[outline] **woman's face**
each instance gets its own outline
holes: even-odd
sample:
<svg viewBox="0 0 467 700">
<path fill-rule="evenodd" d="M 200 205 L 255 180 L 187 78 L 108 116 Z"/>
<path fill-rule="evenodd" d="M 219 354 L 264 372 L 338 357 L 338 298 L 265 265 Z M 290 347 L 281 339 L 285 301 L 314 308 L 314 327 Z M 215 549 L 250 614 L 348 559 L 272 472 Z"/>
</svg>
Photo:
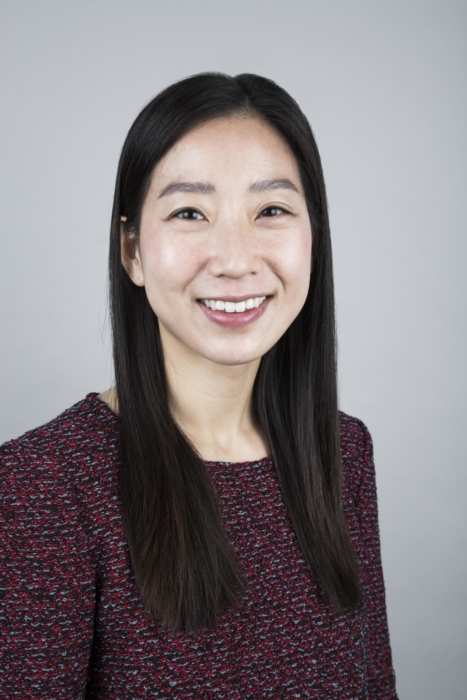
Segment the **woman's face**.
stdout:
<svg viewBox="0 0 467 700">
<path fill-rule="evenodd" d="M 159 321 L 163 345 L 189 352 L 223 365 L 238 365 L 257 360 L 275 344 L 299 313 L 306 299 L 310 281 L 312 232 L 302 185 L 295 159 L 285 140 L 270 127 L 257 118 L 242 115 L 229 118 L 220 118 L 197 127 L 179 140 L 167 153 L 155 168 L 143 209 L 137 250 L 132 258 L 126 244 L 121 245 L 123 264 L 134 283 L 145 287 L 148 300 Z"/>
</svg>

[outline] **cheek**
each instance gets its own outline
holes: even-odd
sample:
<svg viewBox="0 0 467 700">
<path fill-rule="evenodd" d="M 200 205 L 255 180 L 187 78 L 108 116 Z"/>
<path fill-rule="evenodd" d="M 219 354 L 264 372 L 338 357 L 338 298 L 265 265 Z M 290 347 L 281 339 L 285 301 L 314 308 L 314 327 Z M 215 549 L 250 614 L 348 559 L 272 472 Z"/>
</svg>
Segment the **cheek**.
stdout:
<svg viewBox="0 0 467 700">
<path fill-rule="evenodd" d="M 312 245 L 312 234 L 311 227 L 307 226 L 301 232 L 297 248 L 302 267 L 307 269 L 311 273 Z"/>
<path fill-rule="evenodd" d="M 278 262 L 285 288 L 288 293 L 291 300 L 304 303 L 309 287 L 311 271 L 312 239 L 311 228 L 305 227 L 293 237 L 293 245 L 289 240 L 279 253 Z"/>
<path fill-rule="evenodd" d="M 150 236 L 141 237 L 141 254 L 145 285 L 148 295 L 164 298 L 173 291 L 180 291 L 189 281 L 193 276 L 197 263 L 196 257 L 186 244 L 177 237 L 170 237 L 155 233 Z"/>
</svg>

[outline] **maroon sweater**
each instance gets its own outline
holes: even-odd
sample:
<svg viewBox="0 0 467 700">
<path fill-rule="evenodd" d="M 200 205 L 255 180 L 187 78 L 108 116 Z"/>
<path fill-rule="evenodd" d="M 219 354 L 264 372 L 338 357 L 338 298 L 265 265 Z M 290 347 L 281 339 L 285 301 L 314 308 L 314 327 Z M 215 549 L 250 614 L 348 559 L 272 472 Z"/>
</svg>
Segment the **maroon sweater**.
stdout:
<svg viewBox="0 0 467 700">
<path fill-rule="evenodd" d="M 119 421 L 93 393 L 48 424 L 0 447 L 2 489 L 0 531 L 1 550 L 0 613 L 1 632 L 0 698 L 65 698 L 142 699 L 146 698 L 247 700 L 289 698 L 394 700 L 396 696 L 386 616 L 378 530 L 376 494 L 371 439 L 363 423 L 341 413 L 341 440 L 344 471 L 344 507 L 349 530 L 361 568 L 365 602 L 360 611 L 336 617 L 306 564 L 283 502 L 272 459 L 243 463 L 206 463 L 215 483 L 225 526 L 249 585 L 238 610 L 225 613 L 215 630 L 172 633 L 164 630 L 143 611 L 133 575 L 119 509 L 118 473 Z"/>
</svg>

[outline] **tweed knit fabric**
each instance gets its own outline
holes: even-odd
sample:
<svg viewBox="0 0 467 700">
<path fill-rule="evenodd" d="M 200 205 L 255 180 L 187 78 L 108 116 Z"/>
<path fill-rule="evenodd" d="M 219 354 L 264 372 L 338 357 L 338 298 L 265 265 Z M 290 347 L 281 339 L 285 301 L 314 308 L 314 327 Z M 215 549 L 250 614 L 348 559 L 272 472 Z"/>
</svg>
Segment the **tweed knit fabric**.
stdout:
<svg viewBox="0 0 467 700">
<path fill-rule="evenodd" d="M 362 422 L 341 413 L 341 440 L 344 470 L 344 505 L 348 526 L 362 570 L 365 603 L 361 611 L 335 617 L 321 589 L 315 583 L 306 564 L 288 516 L 271 458 L 245 463 L 206 463 L 216 486 L 225 527 L 249 585 L 238 610 L 225 613 L 215 630 L 176 634 L 165 631 L 143 611 L 131 567 L 119 509 L 118 473 L 119 421 L 95 394 L 91 394 L 48 424 L 4 445 L 0 450 L 2 477 L 0 537 L 1 558 L 0 607 L 1 639 L 0 698 L 31 698 L 88 698 L 142 700 L 146 698 L 247 700 L 289 698 L 394 700 L 396 695 L 387 625 L 379 543 L 375 481 L 370 435 Z"/>
</svg>

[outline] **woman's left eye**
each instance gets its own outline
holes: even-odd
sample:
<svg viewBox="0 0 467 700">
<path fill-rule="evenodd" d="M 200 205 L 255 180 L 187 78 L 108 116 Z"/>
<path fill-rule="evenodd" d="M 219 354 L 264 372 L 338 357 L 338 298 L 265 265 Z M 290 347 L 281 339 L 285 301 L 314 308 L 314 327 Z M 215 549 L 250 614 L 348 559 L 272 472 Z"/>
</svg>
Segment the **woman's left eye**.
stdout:
<svg viewBox="0 0 467 700">
<path fill-rule="evenodd" d="M 173 214 L 173 218 L 180 218 L 188 220 L 200 220 L 204 218 L 202 214 L 198 210 L 190 208 L 185 208 L 178 211 Z"/>
<path fill-rule="evenodd" d="M 281 214 L 289 214 L 289 212 L 281 207 L 275 206 L 269 206 L 262 210 L 259 216 L 264 217 L 275 217 Z"/>
</svg>

